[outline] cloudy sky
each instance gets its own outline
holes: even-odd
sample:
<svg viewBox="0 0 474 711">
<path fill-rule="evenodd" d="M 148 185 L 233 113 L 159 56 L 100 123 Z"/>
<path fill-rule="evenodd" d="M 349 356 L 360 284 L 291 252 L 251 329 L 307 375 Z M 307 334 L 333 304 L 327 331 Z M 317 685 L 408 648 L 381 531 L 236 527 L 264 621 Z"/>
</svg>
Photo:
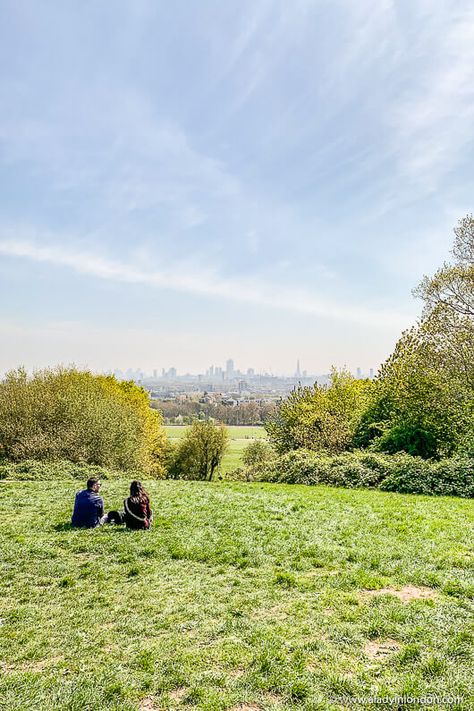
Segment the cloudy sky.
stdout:
<svg viewBox="0 0 474 711">
<path fill-rule="evenodd" d="M 448 257 L 455 221 L 474 208 L 474 8 L 470 0 L 225 0 L 117 0 L 108 3 L 95 0 L 0 0 L 0 371 L 22 364 L 31 367 L 71 361 L 97 369 L 133 367 L 200 371 L 233 356 L 237 367 L 293 372 L 297 357 L 309 372 L 325 373 L 332 364 L 375 369 L 390 352 L 400 332 L 415 320 L 421 308 L 411 295 L 411 287 Z"/>
</svg>

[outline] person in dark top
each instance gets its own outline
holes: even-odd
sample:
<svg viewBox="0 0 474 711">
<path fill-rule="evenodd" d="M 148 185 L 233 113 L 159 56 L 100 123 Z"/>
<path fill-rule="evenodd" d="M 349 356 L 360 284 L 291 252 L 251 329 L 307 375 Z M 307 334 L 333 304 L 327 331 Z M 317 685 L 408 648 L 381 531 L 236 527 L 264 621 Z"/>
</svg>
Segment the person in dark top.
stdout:
<svg viewBox="0 0 474 711">
<path fill-rule="evenodd" d="M 146 529 L 150 528 L 152 518 L 152 514 L 149 497 L 140 481 L 132 481 L 130 487 L 130 496 L 124 500 L 124 520 L 127 528 L 134 529 Z"/>
<path fill-rule="evenodd" d="M 90 478 L 87 482 L 87 488 L 77 493 L 75 499 L 74 508 L 72 516 L 72 526 L 77 527 L 94 528 L 104 523 L 107 518 L 104 514 L 104 503 L 102 497 L 98 494 L 101 484 L 99 478 Z"/>
</svg>

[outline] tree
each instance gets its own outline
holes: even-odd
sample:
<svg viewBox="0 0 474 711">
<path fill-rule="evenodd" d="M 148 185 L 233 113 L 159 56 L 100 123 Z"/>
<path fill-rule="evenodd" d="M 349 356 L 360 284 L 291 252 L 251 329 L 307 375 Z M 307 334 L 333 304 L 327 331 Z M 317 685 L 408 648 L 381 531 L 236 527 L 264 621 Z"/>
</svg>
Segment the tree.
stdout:
<svg viewBox="0 0 474 711">
<path fill-rule="evenodd" d="M 455 238 L 452 253 L 455 260 L 453 264 L 446 263 L 431 277 L 425 276 L 421 283 L 414 291 L 415 295 L 421 298 L 425 303 L 423 317 L 428 318 L 435 310 L 438 314 L 442 311 L 471 319 L 474 319 L 474 218 L 472 214 L 460 219 L 457 226 L 454 230 Z"/>
<path fill-rule="evenodd" d="M 222 460 L 228 443 L 228 436 L 227 429 L 222 425 L 216 425 L 209 421 L 195 420 L 185 433 L 184 437 L 171 454 L 168 466 L 168 477 L 175 479 L 186 479 L 211 481 Z"/>
<path fill-rule="evenodd" d="M 248 444 L 243 451 L 242 458 L 243 463 L 246 467 L 253 468 L 257 468 L 265 464 L 274 456 L 274 452 L 270 444 L 263 439 L 255 439 Z"/>
<path fill-rule="evenodd" d="M 366 406 L 370 382 L 365 380 L 356 380 L 348 371 L 332 369 L 329 386 L 319 386 L 316 382 L 313 386 L 305 387 L 299 386 L 284 400 L 279 405 L 275 416 L 268 421 L 265 425 L 271 443 L 280 454 L 296 449 L 302 448 L 333 453 L 338 453 L 350 448 L 353 437 Z"/>
<path fill-rule="evenodd" d="M 163 459 L 167 441 L 160 414 L 150 408 L 148 394 L 132 382 L 119 382 L 112 376 L 97 375 L 74 368 L 57 367 L 34 372 L 30 377 L 24 369 L 10 371 L 0 385 L 0 457 L 16 461 L 27 459 L 52 460 L 64 459 L 126 470 L 140 470 L 152 475 L 161 475 L 163 471 Z"/>
<path fill-rule="evenodd" d="M 259 438 L 252 441 L 244 448 L 242 455 L 243 469 L 238 469 L 237 472 L 243 474 L 246 481 L 251 481 L 255 479 L 260 480 L 262 473 L 269 464 L 275 460 L 276 452 L 266 439 Z"/>
<path fill-rule="evenodd" d="M 394 352 L 383 365 L 372 387 L 370 403 L 362 418 L 354 439 L 354 445 L 361 447 L 371 446 L 375 449 L 392 453 L 402 451 L 426 458 L 437 458 L 453 454 L 460 446 L 469 428 L 469 403 L 472 391 L 450 365 L 445 350 L 449 350 L 449 344 L 434 340 L 429 324 L 425 322 L 405 332 L 396 345 Z"/>
<path fill-rule="evenodd" d="M 370 406 L 363 417 L 354 442 L 359 446 L 370 446 L 389 452 L 403 451 L 426 458 L 448 456 L 458 451 L 470 449 L 474 439 L 474 218 L 469 214 L 457 224 L 452 252 L 455 259 L 454 265 L 445 263 L 432 277 L 425 277 L 414 293 L 424 301 L 423 315 L 419 323 L 401 336 L 393 353 L 384 364 L 374 384 Z"/>
</svg>

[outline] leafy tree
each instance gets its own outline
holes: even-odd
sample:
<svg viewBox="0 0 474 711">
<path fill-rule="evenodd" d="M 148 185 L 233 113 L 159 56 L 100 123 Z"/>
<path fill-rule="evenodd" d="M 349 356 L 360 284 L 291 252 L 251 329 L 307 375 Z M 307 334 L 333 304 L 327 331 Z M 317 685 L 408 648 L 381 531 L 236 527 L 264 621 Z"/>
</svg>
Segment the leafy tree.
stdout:
<svg viewBox="0 0 474 711">
<path fill-rule="evenodd" d="M 227 429 L 222 425 L 216 425 L 209 421 L 195 420 L 170 456 L 168 467 L 168 477 L 175 479 L 185 479 L 211 481 L 222 460 L 228 443 L 228 436 Z"/>
<path fill-rule="evenodd" d="M 458 451 L 471 451 L 474 438 L 474 220 L 471 214 L 458 222 L 452 253 L 455 259 L 455 264 L 446 264 L 431 277 L 426 276 L 414 293 L 424 300 L 423 317 L 417 325 L 402 335 L 393 353 L 382 367 L 374 386 L 370 405 L 363 417 L 355 438 L 355 444 L 359 446 L 369 445 L 387 452 L 403 451 L 426 458 L 448 456 Z"/>
<path fill-rule="evenodd" d="M 312 386 L 306 387 L 298 386 L 278 407 L 276 415 L 265 424 L 270 440 L 279 454 L 300 448 L 337 453 L 349 448 L 367 403 L 370 382 L 365 380 L 356 380 L 348 371 L 332 369 L 329 386 L 320 386 L 316 383 Z"/>
<path fill-rule="evenodd" d="M 112 376 L 97 375 L 74 368 L 57 367 L 38 371 L 29 376 L 24 369 L 10 371 L 0 385 L 0 457 L 16 461 L 27 459 L 52 460 L 64 459 L 118 469 L 132 470 L 138 469 L 152 475 L 161 475 L 163 471 L 163 460 L 167 439 L 161 424 L 161 416 L 150 408 L 148 393 L 132 382 L 119 382 Z"/>
<path fill-rule="evenodd" d="M 420 327 L 420 332 L 430 349 L 430 357 L 434 358 L 438 368 L 450 371 L 450 377 L 473 393 L 474 389 L 474 219 L 472 215 L 468 215 L 459 221 L 457 226 L 454 230 L 455 236 L 452 252 L 455 261 L 451 264 L 446 264 L 431 277 L 425 276 L 421 283 L 414 292 L 424 303 L 423 317 Z"/>
<path fill-rule="evenodd" d="M 276 452 L 269 442 L 263 439 L 255 439 L 248 444 L 245 448 L 242 455 L 242 462 L 245 467 L 237 469 L 233 473 L 234 477 L 242 477 L 247 481 L 262 480 L 262 473 L 266 471 L 272 462 L 276 461 Z"/>
<path fill-rule="evenodd" d="M 401 451 L 427 458 L 437 458 L 450 455 L 462 448 L 472 426 L 472 385 L 468 382 L 474 361 L 463 371 L 456 356 L 452 336 L 435 331 L 432 322 L 426 321 L 404 333 L 396 345 L 394 352 L 383 365 L 372 388 L 370 404 L 362 418 L 353 443 L 361 448 L 372 444 L 373 448 L 391 453 Z"/>
<path fill-rule="evenodd" d="M 242 456 L 242 460 L 244 465 L 250 468 L 258 467 L 268 462 L 274 455 L 273 449 L 269 443 L 262 439 L 255 439 L 248 444 L 244 450 Z"/>
<path fill-rule="evenodd" d="M 460 220 L 454 230 L 455 238 L 452 253 L 455 260 L 453 264 L 446 263 L 431 277 L 425 276 L 421 283 L 415 290 L 415 295 L 423 299 L 425 304 L 424 313 L 425 318 L 429 317 L 436 309 L 437 313 L 441 310 L 474 319 L 474 218 L 472 214 Z"/>
</svg>

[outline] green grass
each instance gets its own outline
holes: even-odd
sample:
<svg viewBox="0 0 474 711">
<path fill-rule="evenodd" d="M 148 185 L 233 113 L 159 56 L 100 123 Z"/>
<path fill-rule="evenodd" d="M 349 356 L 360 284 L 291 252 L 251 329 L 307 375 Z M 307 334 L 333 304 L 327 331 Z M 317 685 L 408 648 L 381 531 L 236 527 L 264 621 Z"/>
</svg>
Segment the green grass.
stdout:
<svg viewBox="0 0 474 711">
<path fill-rule="evenodd" d="M 266 432 L 264 428 L 260 426 L 227 426 L 229 437 L 229 446 L 222 462 L 221 468 L 221 472 L 224 476 L 229 472 L 241 466 L 242 452 L 249 443 L 255 439 L 266 438 Z M 188 426 L 165 426 L 166 433 L 174 444 L 183 436 Z"/>
<path fill-rule="evenodd" d="M 457 694 L 465 699 L 456 709 L 473 709 L 473 557 L 474 521 L 471 501 L 367 491 L 281 485 L 158 481 L 148 483 L 156 516 L 154 528 L 146 533 L 107 527 L 93 531 L 70 530 L 67 524 L 76 486 L 72 483 L 0 482 L 0 707 L 2 711 L 53 710 L 228 709 L 346 709 L 337 696 Z M 126 492 L 127 481 L 106 481 L 102 490 L 108 507 L 117 508 Z M 431 597 L 403 602 L 392 592 L 404 586 L 427 590 Z M 351 708 L 382 708 L 366 702 Z M 388 654 L 374 653 L 385 642 Z"/>
<path fill-rule="evenodd" d="M 258 438 L 266 438 L 266 432 L 263 426 L 226 426 L 231 440 L 237 439 L 240 440 L 252 440 Z M 187 425 L 179 426 L 163 426 L 169 437 L 173 439 L 182 437 L 187 429 Z"/>
</svg>

